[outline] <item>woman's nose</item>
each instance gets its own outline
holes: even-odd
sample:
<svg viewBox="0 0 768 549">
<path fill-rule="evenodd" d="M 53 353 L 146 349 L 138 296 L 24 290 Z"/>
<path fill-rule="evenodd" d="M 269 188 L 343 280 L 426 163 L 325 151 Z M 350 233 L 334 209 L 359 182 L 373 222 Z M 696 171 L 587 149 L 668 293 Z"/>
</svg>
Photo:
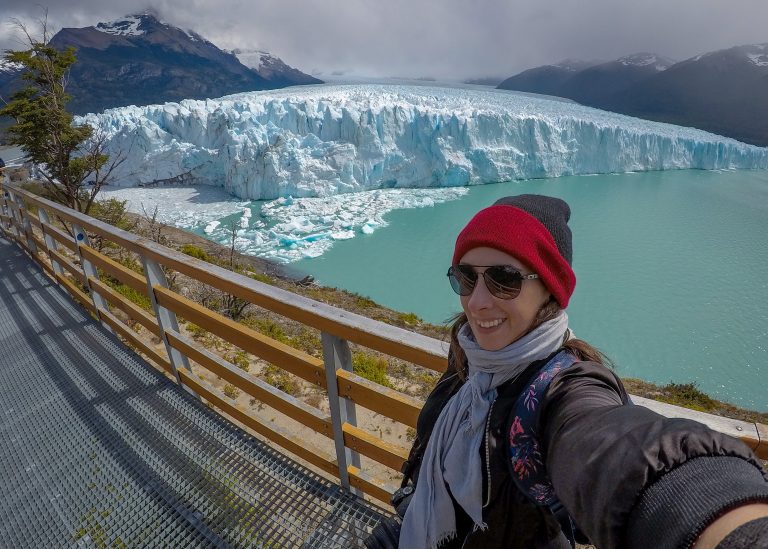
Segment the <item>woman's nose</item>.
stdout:
<svg viewBox="0 0 768 549">
<path fill-rule="evenodd" d="M 476 311 L 492 307 L 494 298 L 488 290 L 483 276 L 480 274 L 471 295 L 469 296 L 468 307 L 471 310 Z"/>
</svg>

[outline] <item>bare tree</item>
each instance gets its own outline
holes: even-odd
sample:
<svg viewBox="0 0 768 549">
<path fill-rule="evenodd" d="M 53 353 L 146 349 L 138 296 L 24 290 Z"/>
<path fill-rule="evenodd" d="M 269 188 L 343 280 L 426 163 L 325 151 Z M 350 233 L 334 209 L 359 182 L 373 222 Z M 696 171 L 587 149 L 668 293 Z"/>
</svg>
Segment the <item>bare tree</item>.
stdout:
<svg viewBox="0 0 768 549">
<path fill-rule="evenodd" d="M 240 319 L 244 313 L 246 308 L 250 303 L 243 299 L 228 293 L 222 292 L 221 300 L 222 304 L 222 312 L 234 320 Z M 230 247 L 229 248 L 228 268 L 232 271 L 238 272 L 239 268 L 235 261 L 235 247 L 238 227 L 234 219 L 228 225 Z"/>
</svg>

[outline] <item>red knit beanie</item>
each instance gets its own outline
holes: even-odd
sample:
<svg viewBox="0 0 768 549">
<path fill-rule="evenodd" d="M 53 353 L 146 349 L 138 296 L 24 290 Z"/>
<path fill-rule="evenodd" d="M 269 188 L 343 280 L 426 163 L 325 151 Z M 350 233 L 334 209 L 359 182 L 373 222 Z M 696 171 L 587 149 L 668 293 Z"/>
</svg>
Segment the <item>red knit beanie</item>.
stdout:
<svg viewBox="0 0 768 549">
<path fill-rule="evenodd" d="M 536 273 L 563 310 L 567 307 L 577 280 L 571 266 L 571 234 L 567 224 L 571 213 L 568 205 L 560 199 L 536 195 L 521 195 L 501 199 L 495 204 L 478 212 L 463 229 L 457 237 L 452 263 L 456 265 L 469 250 L 479 247 L 488 247 L 500 250 L 522 261 Z"/>
</svg>

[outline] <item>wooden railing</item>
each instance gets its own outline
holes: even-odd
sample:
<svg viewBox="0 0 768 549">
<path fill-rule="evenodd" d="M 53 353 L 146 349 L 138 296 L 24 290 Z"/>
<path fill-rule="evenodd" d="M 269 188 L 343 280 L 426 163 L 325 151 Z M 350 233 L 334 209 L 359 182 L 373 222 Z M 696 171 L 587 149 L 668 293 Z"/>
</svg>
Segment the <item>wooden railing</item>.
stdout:
<svg viewBox="0 0 768 549">
<path fill-rule="evenodd" d="M 385 477 L 395 478 L 409 450 L 405 445 L 383 440 L 380 432 L 366 431 L 357 424 L 357 405 L 413 429 L 422 401 L 354 374 L 349 342 L 354 343 L 441 373 L 447 366 L 446 343 L 318 302 L 186 255 L 11 186 L 4 187 L 0 201 L 0 225 L 4 234 L 17 242 L 43 269 L 99 320 L 187 390 L 235 420 L 321 470 L 338 478 L 342 486 L 387 502 L 395 485 Z M 204 307 L 168 287 L 163 268 L 172 270 L 321 332 L 322 360 L 292 347 Z M 312 406 L 241 369 L 184 334 L 179 325 L 179 317 L 293 375 L 322 391 L 327 406 Z M 768 426 L 719 417 L 633 396 L 635 402 L 670 417 L 689 417 L 746 442 L 762 459 L 768 459 Z M 203 369 L 278 412 L 286 421 L 267 421 L 239 407 L 201 375 Z M 142 275 L 89 246 L 89 233 L 134 254 L 142 264 Z M 105 274 L 151 301 L 151 311 L 147 311 L 105 283 Z M 121 316 L 137 323 L 162 341 L 161 349 L 131 329 Z M 299 432 L 304 428 L 324 436 L 328 444 L 311 445 Z M 70 225 L 72 236 L 50 220 L 54 218 Z"/>
</svg>

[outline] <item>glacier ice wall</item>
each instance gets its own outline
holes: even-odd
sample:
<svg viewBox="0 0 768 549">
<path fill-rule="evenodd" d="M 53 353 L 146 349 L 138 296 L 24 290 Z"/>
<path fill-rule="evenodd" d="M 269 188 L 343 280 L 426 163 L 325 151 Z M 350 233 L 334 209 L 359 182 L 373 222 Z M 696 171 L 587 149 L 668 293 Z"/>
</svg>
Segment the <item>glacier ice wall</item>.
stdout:
<svg viewBox="0 0 768 549">
<path fill-rule="evenodd" d="M 384 188 L 451 187 L 511 180 L 572 175 L 672 169 L 768 169 L 768 150 L 698 130 L 642 120 L 563 102 L 503 91 L 378 85 L 350 86 L 318 86 L 239 94 L 217 99 L 114 109 L 80 118 L 105 132 L 110 154 L 122 154 L 126 160 L 117 170 L 114 185 L 129 186 L 159 182 L 216 185 L 243 199 L 271 199 L 283 196 L 313 197 Z"/>
</svg>

